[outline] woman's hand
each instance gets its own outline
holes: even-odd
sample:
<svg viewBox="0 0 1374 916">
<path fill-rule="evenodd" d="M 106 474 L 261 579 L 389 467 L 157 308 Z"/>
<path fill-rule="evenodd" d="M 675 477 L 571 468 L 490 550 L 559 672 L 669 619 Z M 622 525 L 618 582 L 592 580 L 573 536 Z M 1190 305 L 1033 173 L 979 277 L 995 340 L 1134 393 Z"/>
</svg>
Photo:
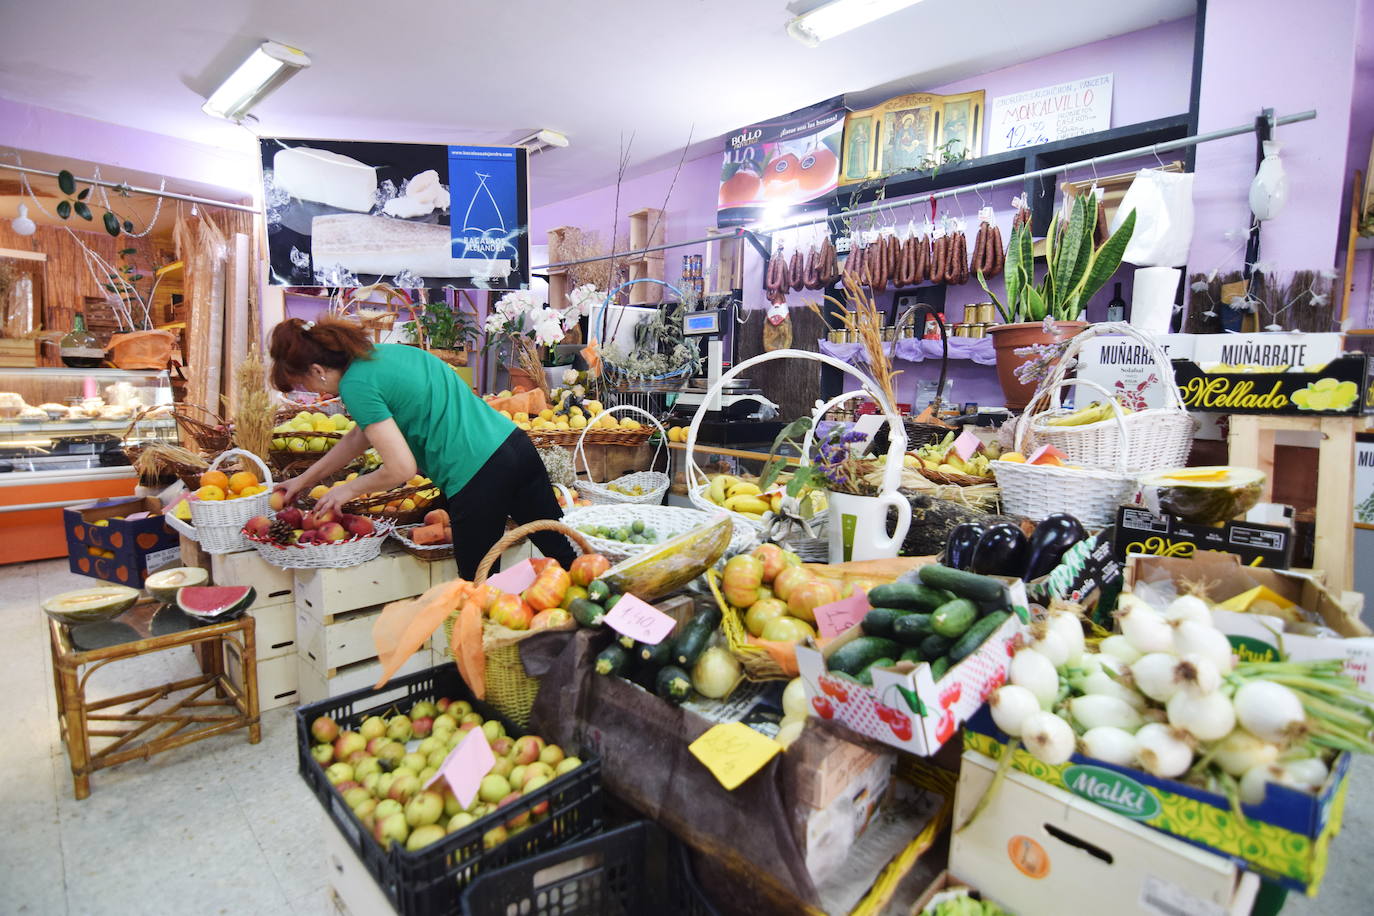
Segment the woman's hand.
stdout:
<svg viewBox="0 0 1374 916">
<path fill-rule="evenodd" d="M 303 475 L 280 482 L 274 487 L 274 491 L 283 492 L 283 506 L 293 506 L 300 494 L 309 485 Z"/>
<path fill-rule="evenodd" d="M 332 487 L 329 491 L 317 500 L 312 511 L 316 516 L 320 516 L 332 510 L 335 515 L 342 516 L 344 512 L 343 505 L 360 495 L 355 485 L 356 480 Z"/>
</svg>

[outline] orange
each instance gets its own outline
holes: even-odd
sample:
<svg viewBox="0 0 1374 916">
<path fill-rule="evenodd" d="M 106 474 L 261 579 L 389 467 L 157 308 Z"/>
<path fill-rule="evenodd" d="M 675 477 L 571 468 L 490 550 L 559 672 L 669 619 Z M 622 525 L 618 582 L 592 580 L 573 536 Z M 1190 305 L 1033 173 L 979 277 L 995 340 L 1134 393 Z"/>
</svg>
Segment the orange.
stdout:
<svg viewBox="0 0 1374 916">
<path fill-rule="evenodd" d="M 794 154 L 788 153 L 771 160 L 765 168 L 763 180 L 765 196 L 769 198 L 788 197 L 797 190 L 801 169 L 798 158 Z"/>
<path fill-rule="evenodd" d="M 734 207 L 749 204 L 759 196 L 761 184 L 758 176 L 748 169 L 742 168 L 721 184 L 719 191 L 718 206 L 722 208 Z"/>
<path fill-rule="evenodd" d="M 205 484 L 196 491 L 196 496 L 200 499 L 206 501 L 220 501 L 225 499 L 226 495 L 224 489 L 218 486 L 211 484 Z"/>
<path fill-rule="evenodd" d="M 239 471 L 228 478 L 228 486 L 231 491 L 238 493 L 242 493 L 249 488 L 257 486 L 259 482 L 255 475 L 248 471 Z"/>
<path fill-rule="evenodd" d="M 800 160 L 800 171 L 799 184 L 801 189 L 809 194 L 814 195 L 828 190 L 834 186 L 838 172 L 838 158 L 827 148 L 823 147 L 812 153 L 808 154 Z"/>
<path fill-rule="evenodd" d="M 203 473 L 200 478 L 200 483 L 202 487 L 215 487 L 223 491 L 230 488 L 229 477 L 222 472 L 217 470 L 210 470 Z"/>
</svg>

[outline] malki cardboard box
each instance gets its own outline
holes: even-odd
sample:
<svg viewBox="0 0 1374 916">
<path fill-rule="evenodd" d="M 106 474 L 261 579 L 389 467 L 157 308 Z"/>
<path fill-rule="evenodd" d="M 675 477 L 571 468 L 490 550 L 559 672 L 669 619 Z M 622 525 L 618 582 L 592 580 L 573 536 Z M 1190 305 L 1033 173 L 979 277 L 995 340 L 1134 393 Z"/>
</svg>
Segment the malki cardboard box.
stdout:
<svg viewBox="0 0 1374 916">
<path fill-rule="evenodd" d="M 1208 600 L 1235 609 L 1213 611 L 1214 624 L 1227 635 L 1240 658 L 1251 661 L 1279 660 L 1281 654 L 1292 660 L 1343 659 L 1346 671 L 1365 690 L 1374 689 L 1374 633 L 1359 619 L 1364 597 L 1357 593 L 1336 594 L 1326 588 L 1318 571 L 1260 569 L 1243 565 L 1234 555 L 1206 552 L 1187 559 L 1139 556 L 1130 557 L 1126 569 L 1126 587 L 1139 592 L 1154 590 L 1170 596 L 1184 583 L 1206 583 Z M 1258 600 L 1268 601 L 1280 612 L 1296 607 L 1314 614 L 1322 626 L 1339 635 L 1309 635 L 1285 630 L 1286 622 L 1282 617 L 1239 610 Z"/>
<path fill-rule="evenodd" d="M 819 650 L 799 645 L 796 650 L 797 663 L 814 716 L 837 722 L 857 733 L 921 757 L 931 755 L 958 733 L 959 726 L 980 708 L 990 694 L 1005 682 L 1017 639 L 1029 619 L 1029 605 L 1023 582 L 1007 579 L 1006 606 L 1012 613 L 973 653 L 949 669 L 937 683 L 927 663 L 900 662 L 893 667 L 873 670 L 873 687 L 860 684 L 850 677 L 828 672 L 826 660 L 837 649 L 863 634 L 857 623 Z"/>
<path fill-rule="evenodd" d="M 71 572 L 135 588 L 141 587 L 149 574 L 176 563 L 180 556 L 178 535 L 167 527 L 161 514 L 162 503 L 155 497 L 134 497 L 73 506 L 63 510 L 63 521 Z M 143 518 L 130 520 L 126 516 L 144 514 Z"/>
</svg>

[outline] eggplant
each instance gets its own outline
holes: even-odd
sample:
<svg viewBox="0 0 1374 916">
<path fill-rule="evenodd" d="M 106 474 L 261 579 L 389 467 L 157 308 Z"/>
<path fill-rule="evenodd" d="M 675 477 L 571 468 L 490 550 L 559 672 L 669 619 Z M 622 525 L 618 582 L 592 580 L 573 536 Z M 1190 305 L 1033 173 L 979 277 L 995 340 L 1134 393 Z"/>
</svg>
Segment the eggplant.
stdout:
<svg viewBox="0 0 1374 916">
<path fill-rule="evenodd" d="M 1029 539 L 1026 564 L 1022 578 L 1027 581 L 1046 575 L 1058 566 L 1064 554 L 1073 546 L 1087 537 L 1087 532 L 1076 518 L 1066 513 L 1055 513 L 1047 517 L 1038 524 Z"/>
<path fill-rule="evenodd" d="M 973 522 L 966 522 L 958 525 L 951 529 L 945 546 L 944 565 L 961 570 L 967 570 L 975 547 L 987 529 L 986 525 Z"/>
<path fill-rule="evenodd" d="M 1017 579 L 1025 569 L 1027 549 L 1027 539 L 1018 526 L 1008 523 L 999 523 L 991 526 L 982 534 L 973 550 L 968 569 L 974 573 L 982 575 L 998 575 Z"/>
</svg>

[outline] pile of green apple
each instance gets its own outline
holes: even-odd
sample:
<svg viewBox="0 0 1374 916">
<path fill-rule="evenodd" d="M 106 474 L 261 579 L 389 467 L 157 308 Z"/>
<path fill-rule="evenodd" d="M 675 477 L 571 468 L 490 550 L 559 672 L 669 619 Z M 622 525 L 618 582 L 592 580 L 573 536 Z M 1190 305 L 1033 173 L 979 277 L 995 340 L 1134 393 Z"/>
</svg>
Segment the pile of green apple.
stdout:
<svg viewBox="0 0 1374 916">
<path fill-rule="evenodd" d="M 324 768 L 327 779 L 360 821 L 384 848 L 398 842 L 411 851 L 419 850 L 546 785 L 551 780 L 581 766 L 583 762 L 537 736 L 508 737 L 500 720 L 485 720 L 467 701 L 444 699 L 415 702 L 408 715 L 372 716 L 363 720 L 356 730 L 342 730 L 333 719 L 321 716 L 311 724 L 311 756 Z M 497 761 L 482 781 L 476 798 L 465 809 L 444 781 L 422 788 L 472 728 L 482 729 Z M 484 833 L 484 848 L 491 849 L 548 815 L 549 804 L 545 802 Z"/>
</svg>

